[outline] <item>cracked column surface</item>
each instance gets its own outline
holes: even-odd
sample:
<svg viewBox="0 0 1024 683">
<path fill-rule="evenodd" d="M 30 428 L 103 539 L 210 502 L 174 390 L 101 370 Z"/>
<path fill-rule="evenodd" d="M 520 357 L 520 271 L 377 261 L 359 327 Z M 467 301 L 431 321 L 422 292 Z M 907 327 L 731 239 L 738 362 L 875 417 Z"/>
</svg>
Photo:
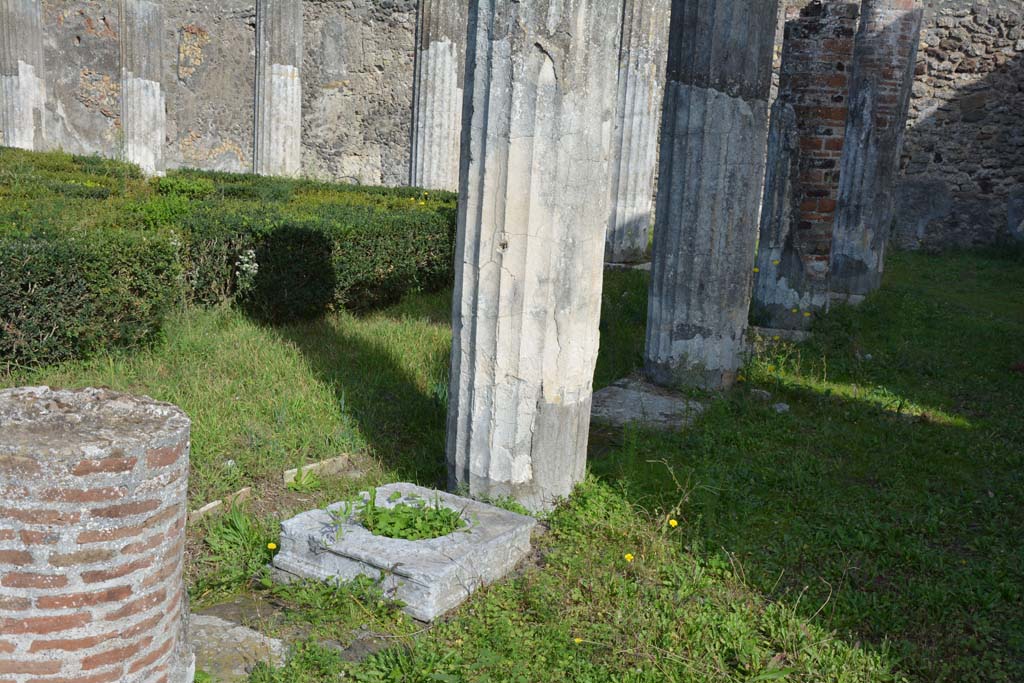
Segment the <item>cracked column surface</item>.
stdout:
<svg viewBox="0 0 1024 683">
<path fill-rule="evenodd" d="M 860 3 L 814 1 L 802 9 L 800 15 L 786 23 L 778 97 L 773 106 L 769 134 L 766 178 L 751 313 L 752 322 L 766 327 L 798 330 L 810 328 L 817 311 L 827 309 L 829 260 L 848 107 L 849 77 Z"/>
<path fill-rule="evenodd" d="M 467 9 L 465 0 L 420 0 L 417 32 L 410 184 L 417 187 L 454 191 L 459 188 L 459 161 L 465 68 L 465 49 L 467 25 Z"/>
<path fill-rule="evenodd" d="M 766 150 L 768 108 L 777 13 L 777 0 L 673 0 L 664 111 L 644 369 L 650 381 L 663 386 L 694 386 L 712 389 L 730 386 L 740 365 L 748 314 Z"/>
<path fill-rule="evenodd" d="M 605 260 L 610 263 L 635 263 L 647 260 L 650 225 L 653 217 L 654 187 L 658 153 L 658 133 L 661 119 L 671 0 L 626 0 L 622 20 L 623 24 L 619 62 L 617 106 L 613 139 L 611 176 L 611 207 L 606 244 Z"/>
<path fill-rule="evenodd" d="M 126 0 L 124 7 L 125 15 L 123 22 L 124 61 L 122 65 L 122 120 L 125 160 L 138 165 L 147 175 L 162 175 L 165 169 L 164 148 L 166 133 L 166 103 L 161 78 L 163 71 L 163 35 L 164 21 L 162 3 L 156 0 Z"/>
<path fill-rule="evenodd" d="M 894 195 L 900 156 L 907 120 L 923 11 L 915 0 L 863 0 L 860 26 L 856 39 L 851 81 L 850 104 L 831 257 L 830 290 L 835 298 L 855 303 L 880 286 L 884 265 L 885 248 L 891 232 L 894 210 Z"/>
<path fill-rule="evenodd" d="M 300 70 L 303 52 L 303 9 L 301 0 L 258 0 L 256 19 L 256 47 L 257 55 L 254 169 L 256 173 L 263 175 L 298 176 L 301 170 L 301 146 L 302 100 Z"/>
<path fill-rule="evenodd" d="M 470 3 L 466 109 L 464 114 L 453 321 L 452 371 L 447 454 L 450 487 L 466 487 L 473 496 L 512 496 L 531 509 L 550 508 L 558 498 L 567 496 L 584 475 L 594 372 L 598 346 L 605 232 L 609 203 L 608 182 L 622 5 L 608 0 L 475 0 Z"/>
<path fill-rule="evenodd" d="M 30 150 L 43 150 L 45 143 L 45 117 L 46 87 L 44 78 L 41 18 L 41 2 L 37 0 L 0 0 L 0 145 Z"/>
</svg>

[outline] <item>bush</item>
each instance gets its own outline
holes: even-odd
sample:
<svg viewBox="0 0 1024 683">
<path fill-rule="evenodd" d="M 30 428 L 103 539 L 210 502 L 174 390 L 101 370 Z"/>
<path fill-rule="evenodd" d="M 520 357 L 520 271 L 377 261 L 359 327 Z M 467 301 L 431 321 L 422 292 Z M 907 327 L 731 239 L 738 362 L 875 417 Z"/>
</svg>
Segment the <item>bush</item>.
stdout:
<svg viewBox="0 0 1024 683">
<path fill-rule="evenodd" d="M 0 363 L 37 364 L 84 356 L 106 346 L 130 346 L 153 339 L 170 298 L 201 306 L 237 304 L 259 320 L 272 323 L 312 319 L 339 308 L 366 309 L 393 302 L 409 291 L 443 286 L 451 280 L 456 216 L 455 194 L 411 188 L 373 188 L 242 174 L 181 170 L 146 181 L 133 166 L 92 157 L 0 150 L 0 225 L 4 281 L 0 286 L 0 310 L 4 327 L 0 341 Z M 112 328 L 103 331 L 105 316 Z"/>
<path fill-rule="evenodd" d="M 0 233 L 0 357 L 5 365 L 39 365 L 85 356 L 104 348 L 133 347 L 150 342 L 159 335 L 163 319 L 173 305 L 181 299 L 181 282 L 177 251 L 169 237 L 113 230 L 68 235 Z"/>
</svg>

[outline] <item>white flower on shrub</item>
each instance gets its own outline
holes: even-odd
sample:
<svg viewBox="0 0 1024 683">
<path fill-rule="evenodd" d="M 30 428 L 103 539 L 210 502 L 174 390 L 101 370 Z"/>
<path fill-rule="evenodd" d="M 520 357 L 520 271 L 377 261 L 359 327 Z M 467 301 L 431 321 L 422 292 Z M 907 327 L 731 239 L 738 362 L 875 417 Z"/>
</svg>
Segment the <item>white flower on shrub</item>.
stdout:
<svg viewBox="0 0 1024 683">
<path fill-rule="evenodd" d="M 254 285 L 256 276 L 259 270 L 259 266 L 256 260 L 256 254 L 255 250 L 250 248 L 244 251 L 238 256 L 235 266 L 235 273 L 237 285 L 237 289 L 236 294 L 240 295 L 249 291 Z"/>
</svg>

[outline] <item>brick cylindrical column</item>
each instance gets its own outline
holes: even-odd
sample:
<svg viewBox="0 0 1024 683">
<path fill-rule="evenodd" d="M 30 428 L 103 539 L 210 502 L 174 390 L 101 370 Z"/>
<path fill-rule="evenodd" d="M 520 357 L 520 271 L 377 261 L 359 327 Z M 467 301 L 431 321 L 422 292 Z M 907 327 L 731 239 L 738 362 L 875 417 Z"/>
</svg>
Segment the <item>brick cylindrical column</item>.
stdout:
<svg viewBox="0 0 1024 683">
<path fill-rule="evenodd" d="M 15 683 L 82 682 L 191 683 L 195 665 L 185 637 L 186 601 L 182 579 L 190 423 L 185 414 L 171 405 L 103 390 L 66 391 L 37 387 L 0 391 L 0 680 Z"/>
<path fill-rule="evenodd" d="M 827 308 L 829 259 L 848 109 L 849 72 L 852 62 L 859 4 L 851 2 L 824 2 L 814 0 L 785 25 L 778 99 L 773 106 L 769 136 L 767 169 L 751 317 L 753 323 L 775 328 L 800 329 L 809 328 L 815 311 Z"/>
</svg>

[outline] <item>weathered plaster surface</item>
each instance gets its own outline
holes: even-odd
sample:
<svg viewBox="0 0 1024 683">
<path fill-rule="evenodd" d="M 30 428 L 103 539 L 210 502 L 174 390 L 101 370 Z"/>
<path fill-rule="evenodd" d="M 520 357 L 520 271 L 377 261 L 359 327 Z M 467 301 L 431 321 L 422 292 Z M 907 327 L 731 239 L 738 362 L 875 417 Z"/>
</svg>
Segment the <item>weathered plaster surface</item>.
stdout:
<svg viewBox="0 0 1024 683">
<path fill-rule="evenodd" d="M 304 174 L 315 178 L 354 181 L 370 184 L 405 185 L 409 180 L 416 15 L 416 0 L 395 0 L 386 4 L 370 0 L 328 0 L 305 3 L 305 52 L 302 66 L 303 80 L 302 165 Z"/>
<path fill-rule="evenodd" d="M 165 4 L 165 24 L 164 49 L 166 55 L 164 77 L 168 110 L 172 113 L 168 121 L 166 158 L 168 167 L 184 166 L 227 171 L 251 172 L 253 167 L 256 52 L 255 47 L 255 3 L 251 0 L 231 0 L 196 2 L 189 0 L 171 0 Z"/>
</svg>

